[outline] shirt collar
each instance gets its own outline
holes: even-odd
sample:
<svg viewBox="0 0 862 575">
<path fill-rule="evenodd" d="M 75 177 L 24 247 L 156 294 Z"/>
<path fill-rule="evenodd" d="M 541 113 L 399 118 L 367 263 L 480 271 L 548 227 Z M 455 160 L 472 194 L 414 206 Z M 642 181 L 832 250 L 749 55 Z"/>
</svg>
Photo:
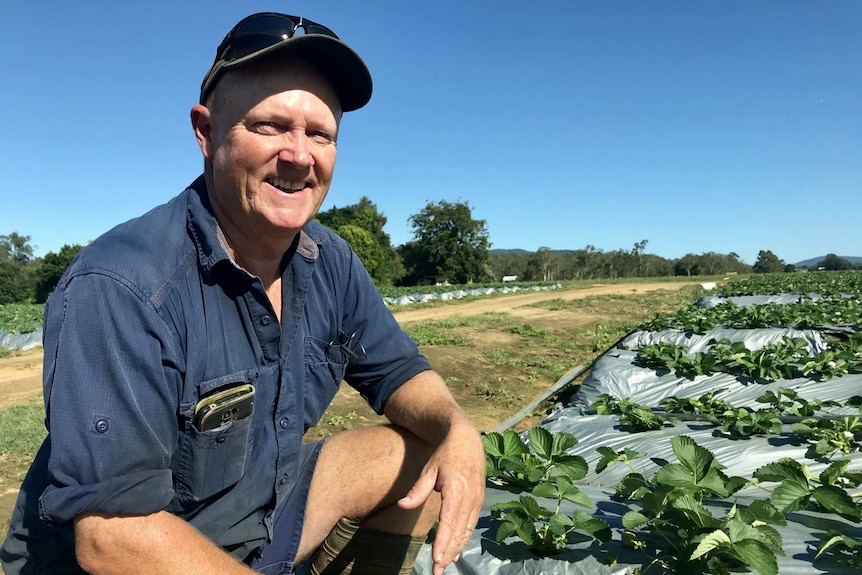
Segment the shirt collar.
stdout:
<svg viewBox="0 0 862 575">
<path fill-rule="evenodd" d="M 227 250 L 227 242 L 223 232 L 217 221 L 208 197 L 204 175 L 200 175 L 188 188 L 188 204 L 187 221 L 191 236 L 196 245 L 200 265 L 205 277 L 209 277 L 215 268 L 223 262 L 228 262 L 230 266 L 247 273 L 236 265 L 232 260 Z M 319 255 L 319 250 L 325 237 L 315 229 L 309 234 L 304 228 L 300 233 L 296 253 L 309 260 L 316 260 Z"/>
</svg>

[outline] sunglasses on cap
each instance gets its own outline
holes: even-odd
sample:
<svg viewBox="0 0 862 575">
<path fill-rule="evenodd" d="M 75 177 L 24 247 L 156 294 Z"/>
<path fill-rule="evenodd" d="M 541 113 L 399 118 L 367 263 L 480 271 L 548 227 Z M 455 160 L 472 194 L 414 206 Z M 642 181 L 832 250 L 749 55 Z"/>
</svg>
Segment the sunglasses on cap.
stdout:
<svg viewBox="0 0 862 575">
<path fill-rule="evenodd" d="M 201 86 L 200 103 L 204 103 L 221 76 L 228 70 L 274 52 L 289 49 L 295 54 L 310 61 L 325 72 L 333 83 L 346 111 L 362 107 L 369 100 L 371 93 L 371 77 L 362 59 L 329 28 L 302 17 L 272 12 L 266 12 L 248 16 L 235 25 L 217 48 L 215 61 L 207 73 Z"/>
<path fill-rule="evenodd" d="M 329 36 L 338 39 L 337 35 L 329 28 L 302 17 L 270 12 L 255 14 L 247 17 L 240 21 L 227 35 L 217 49 L 216 59 L 228 62 L 238 59 L 292 37 L 296 35 L 298 30 L 302 30 L 306 34 L 317 34 Z"/>
</svg>

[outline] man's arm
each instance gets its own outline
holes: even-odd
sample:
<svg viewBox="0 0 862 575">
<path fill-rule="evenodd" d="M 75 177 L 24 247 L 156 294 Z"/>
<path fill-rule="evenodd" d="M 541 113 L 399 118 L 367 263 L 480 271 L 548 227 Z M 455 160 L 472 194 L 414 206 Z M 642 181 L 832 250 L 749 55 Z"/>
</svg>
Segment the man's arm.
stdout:
<svg viewBox="0 0 862 575">
<path fill-rule="evenodd" d="M 438 529 L 432 548 L 435 575 L 441 574 L 447 565 L 456 558 L 469 540 L 478 519 L 484 498 L 485 484 L 485 457 L 480 435 L 452 397 L 443 380 L 434 371 L 425 371 L 408 380 L 387 401 L 384 412 L 392 423 L 409 430 L 436 448 L 416 483 L 397 504 L 404 509 L 413 509 L 421 506 L 434 490 L 441 493 L 441 506 Z"/>
<path fill-rule="evenodd" d="M 99 514 L 85 514 L 75 518 L 76 557 L 82 568 L 91 575 L 150 575 L 156 573 L 160 575 L 212 575 L 216 573 L 228 575 L 252 575 L 253 571 L 227 554 L 185 521 L 165 511 L 161 511 L 147 516 L 110 516 Z"/>
</svg>

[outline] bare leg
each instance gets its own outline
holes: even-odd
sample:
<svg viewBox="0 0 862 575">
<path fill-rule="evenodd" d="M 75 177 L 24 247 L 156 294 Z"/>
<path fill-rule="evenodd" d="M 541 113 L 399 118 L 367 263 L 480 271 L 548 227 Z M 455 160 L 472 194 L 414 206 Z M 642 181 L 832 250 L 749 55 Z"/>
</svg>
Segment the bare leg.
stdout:
<svg viewBox="0 0 862 575">
<path fill-rule="evenodd" d="M 383 426 L 344 432 L 329 439 L 321 451 L 312 480 L 297 560 L 305 560 L 321 543 L 341 518 L 354 519 L 364 528 L 388 533 L 419 536 L 427 535 L 439 511 L 439 497 L 429 498 L 425 505 L 415 510 L 403 510 L 395 504 L 414 484 L 431 454 L 431 448 L 423 441 L 407 431 L 393 426 Z"/>
</svg>

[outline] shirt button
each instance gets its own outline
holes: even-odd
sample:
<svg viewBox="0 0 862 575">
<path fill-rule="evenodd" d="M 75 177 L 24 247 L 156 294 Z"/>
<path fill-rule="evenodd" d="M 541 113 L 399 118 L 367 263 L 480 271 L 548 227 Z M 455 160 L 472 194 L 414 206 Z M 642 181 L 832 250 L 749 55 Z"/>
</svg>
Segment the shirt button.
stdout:
<svg viewBox="0 0 862 575">
<path fill-rule="evenodd" d="M 269 315 L 264 315 L 260 320 L 260 324 L 263 326 L 267 326 L 271 323 L 271 319 Z"/>
<path fill-rule="evenodd" d="M 95 423 L 95 428 L 97 432 L 102 433 L 106 433 L 109 428 L 109 424 L 107 420 L 101 419 Z"/>
<path fill-rule="evenodd" d="M 289 420 L 286 418 L 282 418 L 279 422 L 279 424 L 282 429 L 286 429 L 287 428 L 289 424 Z"/>
<path fill-rule="evenodd" d="M 286 477 L 282 477 L 277 481 L 278 485 L 283 485 L 287 482 L 287 478 Z"/>
<path fill-rule="evenodd" d="M 216 442 L 220 444 L 225 442 L 226 441 L 226 437 L 225 435 L 221 435 L 216 438 Z"/>
</svg>

